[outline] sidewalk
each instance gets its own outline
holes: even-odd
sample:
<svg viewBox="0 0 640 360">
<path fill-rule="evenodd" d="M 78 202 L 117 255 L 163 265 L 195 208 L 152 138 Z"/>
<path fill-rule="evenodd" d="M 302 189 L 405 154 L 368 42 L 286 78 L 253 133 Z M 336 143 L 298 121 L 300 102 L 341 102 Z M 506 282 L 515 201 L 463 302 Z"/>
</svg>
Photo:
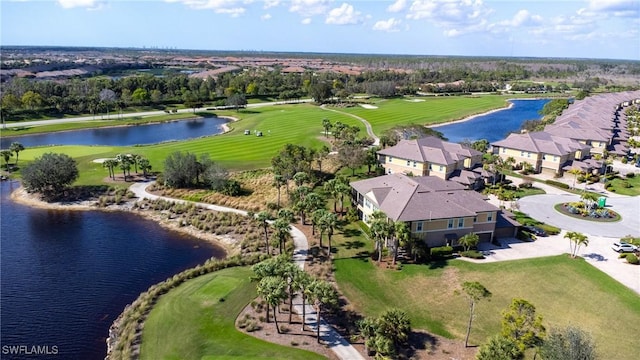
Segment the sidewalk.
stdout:
<svg viewBox="0 0 640 360">
<path fill-rule="evenodd" d="M 318 317 L 316 311 L 311 305 L 307 304 L 305 310 L 305 316 L 304 323 L 315 332 L 320 325 L 321 339 L 341 360 L 364 360 L 363 356 L 332 327 L 321 318 L 319 320 L 320 324 L 318 325 Z M 246 211 L 215 205 L 176 199 L 150 194 L 145 190 L 152 182 L 141 182 L 131 185 L 129 189 L 140 199 L 146 198 L 151 200 L 162 199 L 179 203 L 190 203 L 211 210 L 223 212 L 231 212 L 243 215 L 247 215 Z M 303 270 L 308 252 L 308 242 L 306 237 L 303 232 L 292 225 L 291 230 L 291 234 L 294 244 L 293 261 Z M 294 297 L 294 309 L 298 314 L 302 314 L 302 301 L 300 296 Z"/>
</svg>

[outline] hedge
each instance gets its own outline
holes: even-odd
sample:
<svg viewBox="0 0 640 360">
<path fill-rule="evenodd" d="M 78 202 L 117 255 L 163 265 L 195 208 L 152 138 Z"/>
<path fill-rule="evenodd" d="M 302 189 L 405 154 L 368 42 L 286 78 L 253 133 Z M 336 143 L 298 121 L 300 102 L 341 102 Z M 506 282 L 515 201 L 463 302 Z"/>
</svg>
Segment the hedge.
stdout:
<svg viewBox="0 0 640 360">
<path fill-rule="evenodd" d="M 558 181 L 552 180 L 549 179 L 544 182 L 550 185 L 565 189 L 569 189 L 570 187 L 570 186 L 564 183 Z"/>
<path fill-rule="evenodd" d="M 632 253 L 630 253 L 626 255 L 626 259 L 628 263 L 636 265 L 640 264 L 640 259 L 634 254 Z"/>
</svg>

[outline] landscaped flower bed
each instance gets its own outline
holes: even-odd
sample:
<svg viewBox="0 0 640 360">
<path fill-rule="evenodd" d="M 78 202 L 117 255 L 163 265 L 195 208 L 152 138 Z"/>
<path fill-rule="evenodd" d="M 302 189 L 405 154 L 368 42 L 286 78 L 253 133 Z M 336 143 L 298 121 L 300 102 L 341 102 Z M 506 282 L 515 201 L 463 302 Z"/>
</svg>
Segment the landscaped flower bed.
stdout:
<svg viewBox="0 0 640 360">
<path fill-rule="evenodd" d="M 585 208 L 584 203 L 580 202 L 569 202 L 567 203 L 561 203 L 554 206 L 555 209 L 563 214 L 571 217 L 593 221 L 610 222 L 618 221 L 621 219 L 620 215 L 611 209 L 594 207 L 590 208 Z"/>
</svg>

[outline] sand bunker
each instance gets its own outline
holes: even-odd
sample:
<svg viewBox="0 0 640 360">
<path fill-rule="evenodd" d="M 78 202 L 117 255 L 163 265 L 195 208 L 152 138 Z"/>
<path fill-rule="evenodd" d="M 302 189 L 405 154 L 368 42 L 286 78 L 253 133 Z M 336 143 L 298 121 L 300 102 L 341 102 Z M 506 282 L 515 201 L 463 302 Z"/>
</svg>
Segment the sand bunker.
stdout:
<svg viewBox="0 0 640 360">
<path fill-rule="evenodd" d="M 367 104 L 360 104 L 360 106 L 366 109 L 377 109 L 378 107 L 373 105 Z"/>
<path fill-rule="evenodd" d="M 104 161 L 108 160 L 112 160 L 112 158 L 97 158 L 99 159 L 95 159 L 91 162 L 96 163 L 100 163 L 100 164 L 104 163 Z"/>
<path fill-rule="evenodd" d="M 407 99 L 404 101 L 413 102 L 423 102 L 426 100 L 422 99 Z"/>
</svg>

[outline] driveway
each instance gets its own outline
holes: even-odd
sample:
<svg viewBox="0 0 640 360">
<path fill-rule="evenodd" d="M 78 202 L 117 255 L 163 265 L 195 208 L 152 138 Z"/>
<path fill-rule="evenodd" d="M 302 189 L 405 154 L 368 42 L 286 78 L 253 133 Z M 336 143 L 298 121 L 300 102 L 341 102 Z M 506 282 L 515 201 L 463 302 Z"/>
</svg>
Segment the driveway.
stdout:
<svg viewBox="0 0 640 360">
<path fill-rule="evenodd" d="M 611 249 L 611 244 L 618 240 L 617 238 L 589 235 L 589 243 L 587 247 L 582 246 L 577 254 L 595 267 L 634 291 L 640 295 L 640 266 L 628 264 L 625 259 L 618 259 L 619 254 Z M 563 237 L 566 231 L 563 230 L 559 235 L 540 237 L 534 242 L 524 242 L 514 239 L 501 239 L 503 246 L 499 247 L 489 243 L 481 243 L 478 247 L 480 251 L 488 251 L 489 255 L 483 260 L 476 260 L 460 258 L 469 261 L 482 263 L 551 256 L 570 253 L 569 240 Z"/>
</svg>

